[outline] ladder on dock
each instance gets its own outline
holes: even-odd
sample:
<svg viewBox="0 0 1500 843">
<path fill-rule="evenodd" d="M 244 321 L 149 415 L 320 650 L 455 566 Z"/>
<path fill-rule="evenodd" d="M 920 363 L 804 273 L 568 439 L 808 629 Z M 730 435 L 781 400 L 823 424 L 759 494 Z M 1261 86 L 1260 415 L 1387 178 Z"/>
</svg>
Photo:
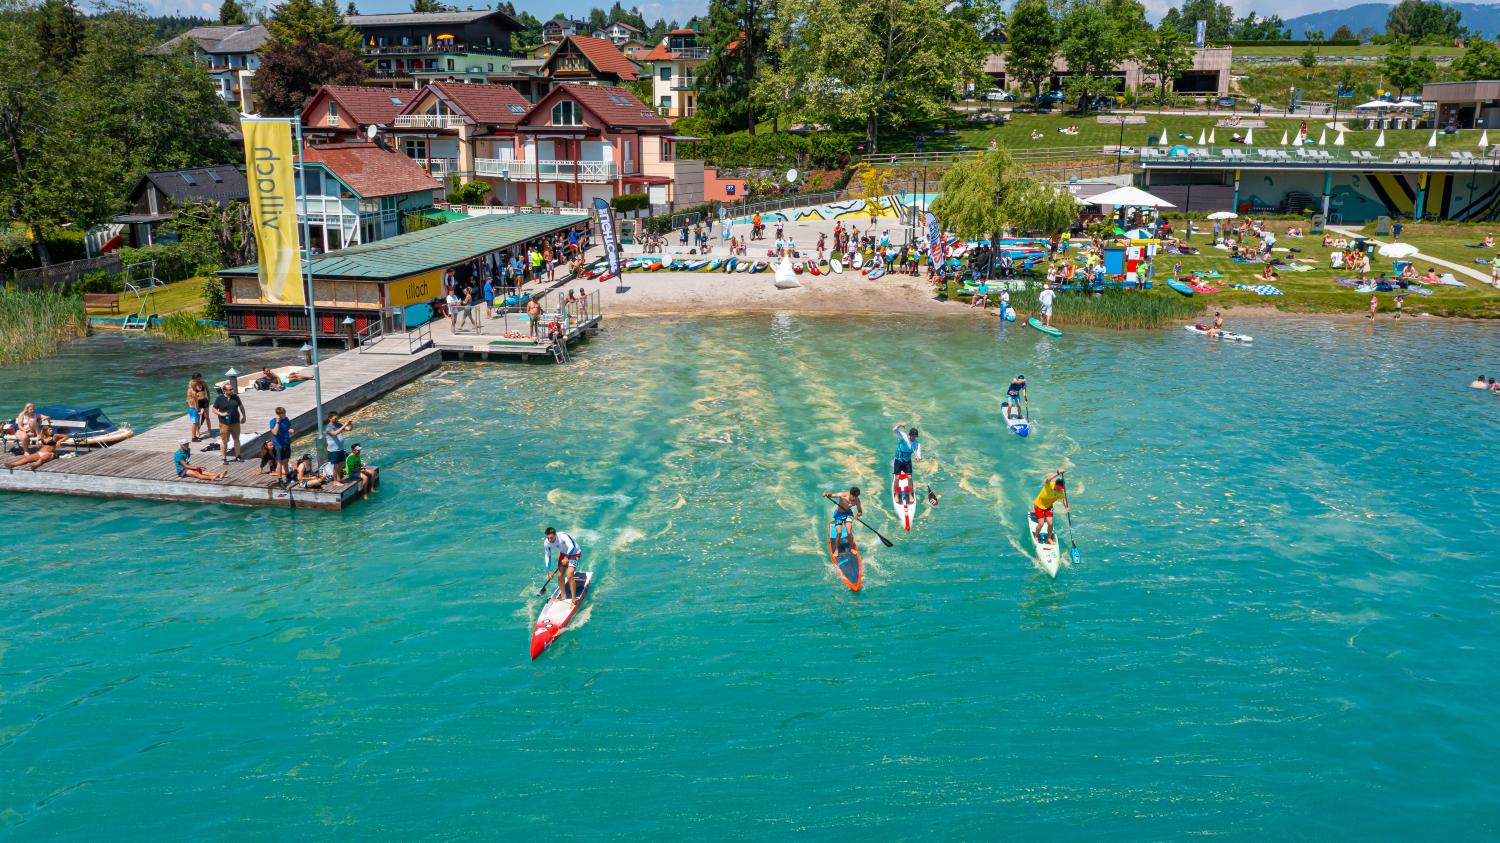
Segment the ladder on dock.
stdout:
<svg viewBox="0 0 1500 843">
<path fill-rule="evenodd" d="M 121 326 L 122 331 L 146 331 L 158 317 L 154 300 L 154 293 L 148 290 L 139 296 L 140 302 L 135 313 L 126 315 Z"/>
<path fill-rule="evenodd" d="M 561 363 L 568 362 L 570 358 L 565 336 L 554 341 L 551 346 L 552 353 L 556 362 Z"/>
</svg>

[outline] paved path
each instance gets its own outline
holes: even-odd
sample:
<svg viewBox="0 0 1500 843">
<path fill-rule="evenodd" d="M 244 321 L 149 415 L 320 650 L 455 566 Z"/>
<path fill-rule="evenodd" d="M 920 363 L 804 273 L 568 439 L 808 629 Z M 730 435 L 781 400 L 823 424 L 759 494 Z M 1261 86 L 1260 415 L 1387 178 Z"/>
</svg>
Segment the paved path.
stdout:
<svg viewBox="0 0 1500 843">
<path fill-rule="evenodd" d="M 1427 262 L 1450 269 L 1456 273 L 1467 276 L 1486 285 L 1490 284 L 1490 278 L 1488 274 L 1453 262 L 1419 252 L 1415 257 Z M 1346 228 L 1338 226 L 1327 226 L 1328 230 L 1335 232 L 1349 238 L 1365 237 L 1372 242 L 1378 245 L 1385 245 L 1388 241 L 1376 239 Z"/>
</svg>

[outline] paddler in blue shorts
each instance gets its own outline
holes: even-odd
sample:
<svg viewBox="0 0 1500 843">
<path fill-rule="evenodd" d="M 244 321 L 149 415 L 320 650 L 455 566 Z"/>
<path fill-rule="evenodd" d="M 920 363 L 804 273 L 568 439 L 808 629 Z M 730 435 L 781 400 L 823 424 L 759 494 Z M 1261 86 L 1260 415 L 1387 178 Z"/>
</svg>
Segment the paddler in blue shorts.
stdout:
<svg viewBox="0 0 1500 843">
<path fill-rule="evenodd" d="M 558 531 L 548 526 L 545 530 L 544 549 L 544 566 L 548 571 L 548 581 L 557 576 L 562 595 L 570 601 L 576 601 L 574 578 L 577 563 L 581 556 L 583 550 L 568 533 Z M 556 570 L 553 570 L 552 554 L 555 550 L 557 554 Z"/>
<path fill-rule="evenodd" d="M 849 548 L 857 553 L 857 546 L 853 537 L 851 520 L 856 514 L 862 517 L 862 507 L 860 503 L 860 489 L 852 486 L 846 494 L 826 492 L 822 495 L 836 503 L 833 515 L 833 535 L 829 537 L 835 541 L 835 547 L 839 546 L 840 537 L 847 542 Z"/>
<path fill-rule="evenodd" d="M 1010 383 L 1007 389 L 1007 396 L 1011 404 L 1020 407 L 1023 396 L 1029 400 L 1029 394 L 1027 390 L 1027 382 L 1024 375 L 1017 375 Z"/>
</svg>

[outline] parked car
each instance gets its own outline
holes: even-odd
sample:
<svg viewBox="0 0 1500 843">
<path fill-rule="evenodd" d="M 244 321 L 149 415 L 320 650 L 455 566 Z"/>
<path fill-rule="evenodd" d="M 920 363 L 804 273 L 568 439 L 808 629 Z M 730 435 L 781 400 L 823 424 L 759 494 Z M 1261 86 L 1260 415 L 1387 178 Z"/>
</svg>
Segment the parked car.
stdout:
<svg viewBox="0 0 1500 843">
<path fill-rule="evenodd" d="M 1216 98 L 1215 102 L 1216 106 L 1223 108 L 1234 108 L 1236 104 L 1236 98 L 1232 96 L 1224 96 Z"/>
<path fill-rule="evenodd" d="M 1016 99 L 1015 95 L 1008 91 L 1002 90 L 991 90 L 985 96 L 986 100 L 992 102 L 1014 102 Z"/>
<path fill-rule="evenodd" d="M 1049 106 L 1065 103 L 1065 95 L 1063 91 L 1054 89 L 1042 92 L 1040 95 L 1031 97 L 1032 102 L 1038 105 Z"/>
</svg>

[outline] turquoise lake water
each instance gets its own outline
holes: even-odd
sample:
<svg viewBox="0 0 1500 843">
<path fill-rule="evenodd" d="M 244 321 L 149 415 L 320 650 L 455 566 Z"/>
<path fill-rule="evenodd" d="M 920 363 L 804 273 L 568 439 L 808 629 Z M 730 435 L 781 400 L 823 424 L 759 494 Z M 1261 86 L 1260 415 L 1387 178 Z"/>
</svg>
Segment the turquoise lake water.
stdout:
<svg viewBox="0 0 1500 843">
<path fill-rule="evenodd" d="M 358 436 L 385 473 L 376 497 L 340 514 L 0 495 L 0 776 L 0 837 L 15 839 L 396 838 L 642 837 L 684 832 L 720 837 L 973 838 L 1493 839 L 1499 834 L 1500 585 L 1494 457 L 1500 401 L 1465 388 L 1476 372 L 1500 369 L 1500 342 L 1491 326 L 1287 320 L 1239 323 L 1255 345 L 1218 345 L 1180 330 L 1144 333 L 1070 331 L 1061 341 L 982 319 L 752 317 L 614 321 L 570 366 L 454 363 L 360 412 Z M 174 414 L 187 371 L 258 360 L 254 352 L 189 351 L 139 338 L 98 337 L 25 369 L 0 371 L 0 410 L 29 400 L 101 403 L 117 418 L 145 423 Z M 550 524 L 573 531 L 598 578 L 593 598 L 552 649 L 533 664 L 526 649 L 542 576 L 541 529 Z M 1083 563 L 1047 580 L 1030 561 L 1023 512 L 1045 471 L 1067 465 Z M 837 581 L 820 540 L 829 509 L 817 494 L 856 482 L 867 490 L 866 518 L 897 543 L 887 550 L 861 528 L 865 590 L 853 595 Z M 886 488 L 897 420 L 921 426 L 927 455 L 916 471 L 943 499 L 898 536 Z M 1023 442 L 996 419 L 997 394 L 1016 372 L 1030 377 L 1037 433 Z"/>
</svg>

